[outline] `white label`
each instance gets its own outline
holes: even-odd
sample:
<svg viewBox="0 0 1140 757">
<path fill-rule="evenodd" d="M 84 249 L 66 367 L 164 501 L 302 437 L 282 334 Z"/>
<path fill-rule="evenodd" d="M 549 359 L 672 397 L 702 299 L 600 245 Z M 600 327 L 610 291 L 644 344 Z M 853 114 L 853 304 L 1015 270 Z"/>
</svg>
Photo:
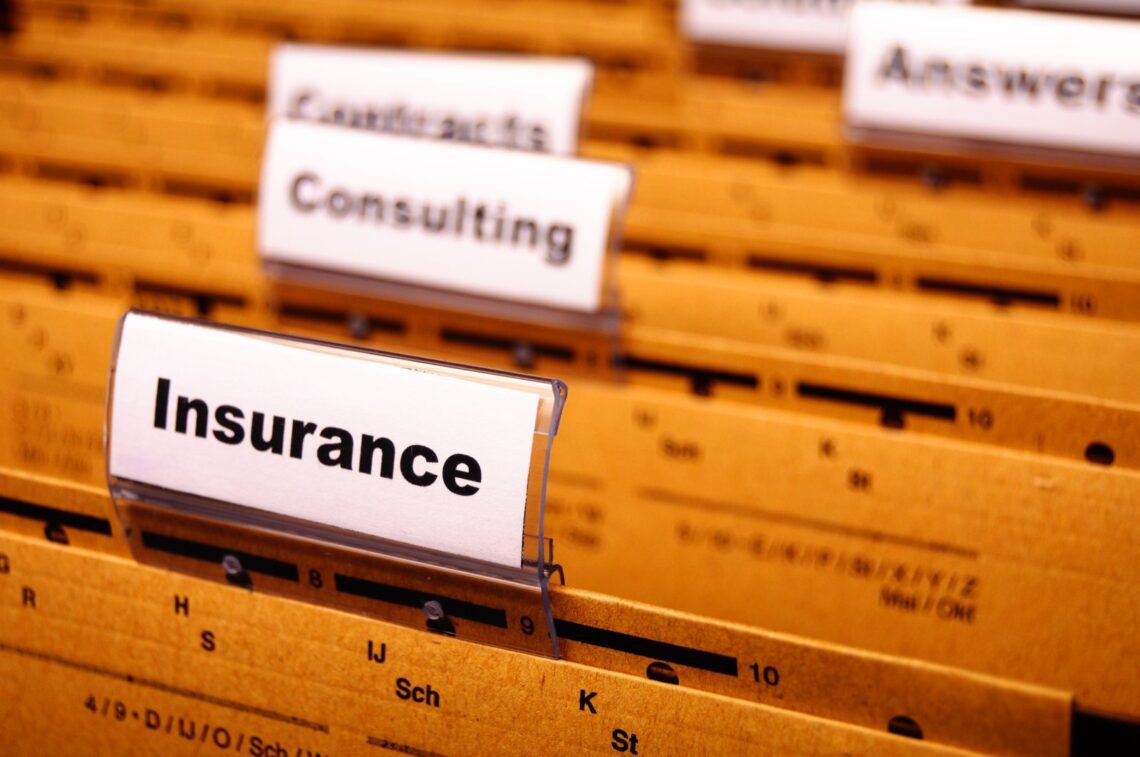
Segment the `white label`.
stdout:
<svg viewBox="0 0 1140 757">
<path fill-rule="evenodd" d="M 109 469 L 113 476 L 431 549 L 515 567 L 521 564 L 523 524 L 538 401 L 535 394 L 376 361 L 367 356 L 130 313 L 123 325 L 114 381 Z"/>
<path fill-rule="evenodd" d="M 1020 0 L 1016 3 L 1023 6 L 1064 9 L 1083 12 L 1101 12 L 1127 14 L 1135 14 L 1140 13 L 1140 0 Z"/>
<path fill-rule="evenodd" d="M 1099 152 L 1140 155 L 1140 27 L 1138 23 L 1009 10 L 904 7 L 883 3 L 867 3 L 854 10 L 845 84 L 844 107 L 848 126 L 884 129 Z"/>
<path fill-rule="evenodd" d="M 694 42 L 840 54 L 846 49 L 849 13 L 855 0 L 682 0 L 681 15 L 682 33 Z M 969 0 L 907 0 L 915 2 L 963 4 Z"/>
<path fill-rule="evenodd" d="M 605 256 L 609 249 L 616 208 L 624 206 L 631 180 L 629 169 L 619 165 L 397 137 L 289 121 L 276 121 L 270 128 L 259 192 L 258 230 L 260 251 L 264 259 L 513 301 L 591 313 L 600 310 Z"/>
<path fill-rule="evenodd" d="M 582 106 L 592 84 L 593 66 L 585 60 L 544 58 L 533 56 L 450 55 L 284 44 L 274 49 L 270 69 L 268 114 L 402 135 L 442 139 L 571 156 L 576 153 Z"/>
</svg>

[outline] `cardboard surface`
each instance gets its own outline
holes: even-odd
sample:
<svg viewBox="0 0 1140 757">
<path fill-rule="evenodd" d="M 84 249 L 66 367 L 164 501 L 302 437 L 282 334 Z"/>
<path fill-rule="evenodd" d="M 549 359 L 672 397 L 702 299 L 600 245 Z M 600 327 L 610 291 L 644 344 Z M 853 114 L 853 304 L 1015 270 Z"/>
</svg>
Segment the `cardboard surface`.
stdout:
<svg viewBox="0 0 1140 757">
<path fill-rule="evenodd" d="M 511 750 L 536 738 L 556 740 L 556 753 L 605 750 L 619 727 L 656 753 L 777 751 L 923 754 L 957 744 L 998 753 L 1066 754 L 1070 702 L 1064 694 L 719 624 L 568 590 L 556 594 L 556 616 L 568 637 L 565 659 L 556 661 L 428 633 L 135 565 L 127 561 L 43 545 L 3 534 L 0 540 L 3 629 L 0 649 L 8 686 L 22 693 L 9 728 L 43 749 L 83 735 L 100 753 L 131 748 L 198 749 L 198 744 L 181 742 L 191 723 L 252 737 L 357 752 L 371 736 L 446 754 L 476 754 L 492 748 Z M 887 722 L 902 714 L 922 728 L 923 743 L 886 733 Z M 646 666 L 660 657 L 672 661 L 679 685 L 646 679 Z M 49 735 L 32 726 L 48 706 L 59 715 L 58 725 Z M 400 679 L 436 692 L 401 700 Z M 758 682 L 748 666 L 754 654 L 760 667 Z M 649 650 L 615 651 L 635 643 Z M 74 638 L 77 622 L 90 630 Z M 719 661 L 731 660 L 736 668 L 729 672 Z M 94 695 L 94 710 L 84 705 Z"/>
<path fill-rule="evenodd" d="M 843 142 L 835 62 L 778 54 L 738 54 L 722 68 L 679 42 L 674 11 L 659 4 L 545 0 L 474 7 L 456 0 L 299 2 L 158 0 L 145 6 L 85 0 L 79 13 L 50 2 L 22 6 L 16 33 L 0 42 L 0 346 L 9 358 L 0 369 L 0 665 L 6 745 L 33 753 L 173 751 L 476 753 L 934 753 L 961 748 L 1000 753 L 1066 754 L 1093 715 L 1139 720 L 1137 555 L 1134 380 L 1139 313 L 1137 176 L 1116 166 L 1066 165 L 1058 155 L 1004 156 L 899 144 L 872 153 Z M 329 570 L 367 580 L 380 570 L 263 537 L 155 519 L 146 528 L 196 541 L 197 556 L 141 548 L 141 532 L 128 539 L 105 493 L 102 424 L 111 324 L 129 305 L 566 377 L 572 384 L 549 492 L 548 531 L 572 588 L 553 592 L 567 659 L 555 662 L 494 646 L 526 636 L 517 596 L 495 595 L 513 623 L 484 626 L 456 617 L 457 639 L 421 631 L 423 608 L 346 595 L 329 611 Z M 516 329 L 500 319 L 266 286 L 254 254 L 252 206 L 262 145 L 267 53 L 282 39 L 589 55 L 599 68 L 584 120 L 586 156 L 635 163 L 639 174 L 621 261 L 623 373 L 602 345 L 547 327 Z M 798 395 L 803 381 L 954 406 L 954 423 L 885 405 L 858 406 Z M 254 592 L 220 584 L 216 548 L 234 546 L 295 567 L 297 580 L 252 571 Z M 137 559 L 201 576 L 205 581 L 137 564 Z M 477 597 L 470 585 L 447 583 L 451 595 Z"/>
<path fill-rule="evenodd" d="M 586 157 L 632 161 L 639 177 L 623 234 L 627 248 L 665 255 L 695 256 L 712 262 L 812 276 L 827 281 L 855 281 L 943 296 L 963 297 L 1097 317 L 1138 320 L 1138 276 L 1134 260 L 1122 252 L 1136 241 L 1135 209 L 1123 204 L 1091 224 L 1086 213 L 1050 196 L 1013 196 L 965 187 L 933 197 L 921 185 L 880 181 L 860 174 L 805 166 L 793 172 L 738 157 L 635 150 L 610 142 L 590 142 L 583 147 Z M 60 172 L 80 178 L 93 173 L 115 183 L 140 184 L 165 192 L 251 201 L 258 171 L 263 124 L 262 108 L 171 94 L 156 104 L 138 92 L 96 89 L 66 82 L 46 85 L 7 80 L 14 122 L 0 128 L 0 148 L 33 173 Z M 226 134 L 224 150 L 211 148 L 218 134 Z"/>
<path fill-rule="evenodd" d="M 1118 630 L 1135 624 L 1140 602 L 1134 580 L 1135 521 L 1131 516 L 1140 478 L 1133 473 L 796 415 L 649 387 L 620 388 L 580 379 L 571 383 L 571 395 L 552 462 L 547 526 L 573 585 L 731 620 L 1072 691 L 1079 706 L 1124 716 L 1140 713 L 1140 693 L 1128 662 L 1136 653 L 1135 640 Z M 34 387 L 8 373 L 10 407 L 43 408 L 34 416 L 13 412 L 19 423 L 3 458 L 4 465 L 101 486 L 103 465 L 98 441 L 103 418 L 100 389 L 40 378 Z M 29 323 L 58 326 L 63 315 L 28 309 Z M 92 367 L 98 381 L 97 356 L 74 361 Z M 764 596 L 765 602 L 740 601 L 740 596 Z"/>
</svg>

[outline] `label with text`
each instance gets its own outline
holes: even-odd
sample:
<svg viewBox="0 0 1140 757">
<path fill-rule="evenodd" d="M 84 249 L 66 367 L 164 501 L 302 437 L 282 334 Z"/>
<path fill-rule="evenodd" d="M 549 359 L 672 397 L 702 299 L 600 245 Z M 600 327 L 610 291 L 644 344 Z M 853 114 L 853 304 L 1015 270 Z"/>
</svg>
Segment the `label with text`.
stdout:
<svg viewBox="0 0 1140 757">
<path fill-rule="evenodd" d="M 115 370 L 110 423 L 109 473 L 114 477 L 464 557 L 518 567 L 539 398 L 531 392 L 428 371 L 419 363 L 377 359 L 369 354 L 131 313 L 122 326 Z"/>
<path fill-rule="evenodd" d="M 441 54 L 294 44 L 276 46 L 270 64 L 268 116 L 283 117 L 389 133 L 564 155 L 576 154 L 583 105 L 593 82 L 593 65 L 584 59 L 529 56 Z"/>
<path fill-rule="evenodd" d="M 404 138 L 278 119 L 270 128 L 259 193 L 258 244 L 264 260 L 572 311 L 594 313 L 602 309 L 604 265 L 632 183 L 630 169 L 621 165 Z"/>
<path fill-rule="evenodd" d="M 847 126 L 1129 156 L 1140 156 L 1140 61 L 1135 52 L 1140 40 L 1140 22 L 1072 17 L 1039 12 L 972 8 L 922 8 L 874 2 L 859 5 L 854 11 L 844 94 L 844 107 Z"/>
<path fill-rule="evenodd" d="M 791 50 L 841 55 L 846 50 L 849 14 L 856 0 L 682 0 L 680 19 L 683 34 L 692 41 L 702 43 Z M 963 4 L 969 0 L 904 0 L 929 4 Z"/>
</svg>

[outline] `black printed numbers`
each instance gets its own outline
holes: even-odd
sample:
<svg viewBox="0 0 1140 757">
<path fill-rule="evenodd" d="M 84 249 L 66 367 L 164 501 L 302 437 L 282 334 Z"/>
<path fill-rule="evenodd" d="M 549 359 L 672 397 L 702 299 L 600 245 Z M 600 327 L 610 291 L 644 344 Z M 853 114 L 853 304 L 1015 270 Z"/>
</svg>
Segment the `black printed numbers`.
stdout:
<svg viewBox="0 0 1140 757">
<path fill-rule="evenodd" d="M 780 675 L 778 669 L 773 666 L 767 666 L 761 667 L 758 662 L 754 662 L 749 667 L 753 674 L 754 680 L 757 683 L 763 682 L 770 687 L 774 687 L 778 685 L 780 680 Z"/>
</svg>

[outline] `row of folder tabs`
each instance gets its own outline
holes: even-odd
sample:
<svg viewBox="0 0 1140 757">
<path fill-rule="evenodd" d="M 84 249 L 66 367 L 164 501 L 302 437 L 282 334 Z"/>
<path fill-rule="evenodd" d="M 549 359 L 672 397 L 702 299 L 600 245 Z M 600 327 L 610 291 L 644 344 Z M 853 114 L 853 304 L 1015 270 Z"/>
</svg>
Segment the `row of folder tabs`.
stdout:
<svg viewBox="0 0 1140 757">
<path fill-rule="evenodd" d="M 0 56 L 0 303 L 8 313 L 0 341 L 13 360 L 0 370 L 0 398 L 10 410 L 0 457 L 4 517 L 39 517 L 58 505 L 19 492 L 96 490 L 91 514 L 124 553 L 143 563 L 354 611 L 369 594 L 416 609 L 395 622 L 556 659 L 602 637 L 567 610 L 580 600 L 590 621 L 652 611 L 563 595 L 555 582 L 784 635 L 823 656 L 829 645 L 881 655 L 919 681 L 940 665 L 977 685 L 1042 687 L 1007 696 L 1066 702 L 1106 730 L 1097 746 L 1127 754 L 1140 722 L 1135 504 L 1140 501 L 1139 305 L 1140 193 L 1140 3 L 720 0 L 506 3 L 430 3 L 415 14 L 396 5 L 157 1 L 144 4 L 46 2 L 6 8 Z M 952 746 L 1066 754 L 1052 731 L 1003 737 L 984 724 Z M 305 593 L 323 587 L 329 570 L 314 568 L 306 588 L 295 565 L 334 559 L 345 605 Z M 676 644 L 657 644 L 648 679 L 675 684 Z M 401 678 L 396 697 L 440 710 L 440 690 Z M 48 541 L 88 546 L 74 524 L 45 516 Z M 610 751 L 639 753 L 633 728 L 613 728 Z M 782 672 L 756 661 L 754 683 L 777 688 Z M 891 734 L 923 737 L 913 719 L 891 719 Z M 244 544 L 240 551 L 210 547 L 210 538 Z M 511 622 L 484 611 L 501 601 Z M 578 711 L 597 713 L 583 688 Z M 503 28 L 531 32 L 507 44 Z"/>
</svg>

